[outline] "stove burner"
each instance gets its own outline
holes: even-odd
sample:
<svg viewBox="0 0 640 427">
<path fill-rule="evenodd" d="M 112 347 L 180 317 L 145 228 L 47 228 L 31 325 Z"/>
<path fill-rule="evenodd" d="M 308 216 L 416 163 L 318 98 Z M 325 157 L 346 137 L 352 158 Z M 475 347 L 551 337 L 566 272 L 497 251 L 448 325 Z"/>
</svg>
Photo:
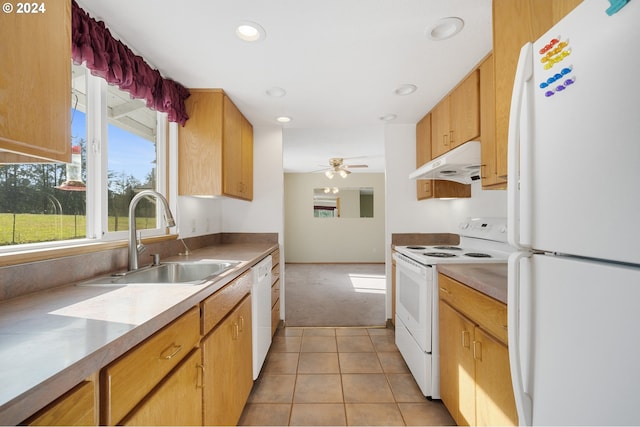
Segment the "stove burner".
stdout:
<svg viewBox="0 0 640 427">
<path fill-rule="evenodd" d="M 445 250 L 455 250 L 459 251 L 463 249 L 462 248 L 455 246 L 435 246 L 434 249 Z"/>
<path fill-rule="evenodd" d="M 464 255 L 469 257 L 478 258 L 491 258 L 492 256 L 488 254 L 484 253 L 477 253 L 472 252 L 468 253 L 465 253 Z"/>
<path fill-rule="evenodd" d="M 423 250 L 427 248 L 424 246 L 407 246 L 406 248 L 410 250 Z"/>
<path fill-rule="evenodd" d="M 441 258 L 446 258 L 455 257 L 458 255 L 449 253 L 441 252 L 427 252 L 422 254 L 425 256 L 427 256 Z"/>
</svg>

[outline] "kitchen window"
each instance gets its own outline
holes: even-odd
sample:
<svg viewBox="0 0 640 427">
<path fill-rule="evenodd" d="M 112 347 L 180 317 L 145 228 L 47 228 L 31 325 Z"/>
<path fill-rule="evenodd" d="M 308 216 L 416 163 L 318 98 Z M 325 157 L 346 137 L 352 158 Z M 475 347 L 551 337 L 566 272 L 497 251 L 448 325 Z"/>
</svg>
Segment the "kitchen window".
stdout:
<svg viewBox="0 0 640 427">
<path fill-rule="evenodd" d="M 157 112 L 147 107 L 144 101 L 131 98 L 129 94 L 93 75 L 82 65 L 72 65 L 72 117 L 71 124 L 72 163 L 0 164 L 0 252 L 9 252 L 34 247 L 58 247 L 89 241 L 126 239 L 128 227 L 128 205 L 133 196 L 142 189 L 153 189 L 166 194 L 166 171 L 167 121 L 166 114 Z M 136 209 L 137 229 L 146 237 L 166 233 L 155 203 L 147 200 L 141 200 Z"/>
</svg>

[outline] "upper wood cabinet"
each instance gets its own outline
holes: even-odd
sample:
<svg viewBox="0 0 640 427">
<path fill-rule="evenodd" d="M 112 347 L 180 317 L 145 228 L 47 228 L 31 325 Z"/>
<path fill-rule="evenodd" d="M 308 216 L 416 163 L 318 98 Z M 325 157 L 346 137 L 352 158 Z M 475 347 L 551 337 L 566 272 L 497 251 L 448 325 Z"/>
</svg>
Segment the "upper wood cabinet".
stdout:
<svg viewBox="0 0 640 427">
<path fill-rule="evenodd" d="M 450 140 L 450 97 L 446 96 L 431 112 L 431 156 L 429 160 L 433 159 L 443 154 L 451 149 Z"/>
<path fill-rule="evenodd" d="M 225 196 L 247 200 L 253 200 L 253 130 L 251 125 L 224 92 L 220 89 L 190 89 L 191 95 L 185 102 L 189 118 L 184 127 L 179 128 L 179 194 L 197 196 Z"/>
<path fill-rule="evenodd" d="M 432 110 L 432 158 L 435 158 L 460 145 L 479 136 L 480 132 L 479 71 L 474 70 L 446 97 Z"/>
<path fill-rule="evenodd" d="M 510 106 L 516 68 L 521 48 L 527 41 L 535 41 L 581 2 L 581 0 L 493 0 L 493 46 L 495 81 L 495 123 L 496 171 L 498 177 L 507 177 L 507 143 Z"/>
<path fill-rule="evenodd" d="M 46 12 L 25 14 L 17 13 L 3 13 L 0 28 L 0 57 L 3 63 L 0 73 L 0 162 L 20 162 L 49 160 L 63 162 L 71 162 L 71 0 L 60 0 L 46 3 Z M 7 152 L 21 153 L 28 157 L 19 157 Z"/>
<path fill-rule="evenodd" d="M 452 149 L 468 141 L 478 138 L 480 134 L 480 88 L 479 71 L 474 69 L 450 95 L 450 123 L 451 129 L 450 144 Z"/>
<path fill-rule="evenodd" d="M 422 200 L 432 198 L 466 198 L 471 197 L 471 186 L 450 181 L 436 180 L 416 180 L 416 188 L 417 200 Z M 432 159 L 432 121 L 434 116 L 433 112 L 426 115 L 416 124 L 416 168 L 421 166 Z"/>
</svg>

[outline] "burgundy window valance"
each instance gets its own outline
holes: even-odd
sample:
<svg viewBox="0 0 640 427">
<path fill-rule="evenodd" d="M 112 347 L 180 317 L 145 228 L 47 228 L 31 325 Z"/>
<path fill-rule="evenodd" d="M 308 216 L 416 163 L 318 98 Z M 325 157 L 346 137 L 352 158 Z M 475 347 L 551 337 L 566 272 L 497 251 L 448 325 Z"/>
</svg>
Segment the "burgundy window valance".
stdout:
<svg viewBox="0 0 640 427">
<path fill-rule="evenodd" d="M 124 44 L 113 37 L 102 21 L 97 21 L 90 17 L 74 0 L 72 4 L 72 58 L 75 63 L 80 64 L 84 62 L 92 74 L 104 78 L 109 84 L 116 85 L 121 89 L 129 93 L 133 98 L 144 99 L 148 107 L 168 114 L 168 120 L 184 125 L 188 118 L 184 102 L 190 95 L 189 91 L 177 82 L 162 77 L 158 70 L 151 68 L 142 57 L 136 55 Z"/>
</svg>

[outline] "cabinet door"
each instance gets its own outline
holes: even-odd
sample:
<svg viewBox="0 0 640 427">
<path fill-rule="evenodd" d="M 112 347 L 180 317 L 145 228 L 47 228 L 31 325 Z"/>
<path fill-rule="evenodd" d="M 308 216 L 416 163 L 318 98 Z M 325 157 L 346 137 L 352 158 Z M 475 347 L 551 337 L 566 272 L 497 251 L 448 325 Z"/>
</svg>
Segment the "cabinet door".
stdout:
<svg viewBox="0 0 640 427">
<path fill-rule="evenodd" d="M 253 128 L 250 122 L 243 116 L 241 116 L 242 122 L 242 177 L 241 182 L 242 198 L 248 200 L 253 200 Z"/>
<path fill-rule="evenodd" d="M 468 141 L 479 138 L 480 132 L 480 88 L 479 71 L 475 70 L 450 94 L 450 149 L 454 148 Z"/>
<path fill-rule="evenodd" d="M 223 93 L 218 90 L 191 90 L 191 95 L 186 99 L 185 106 L 190 117 L 184 127 L 180 127 L 178 131 L 179 142 L 178 147 L 178 164 L 179 172 L 178 187 L 179 195 L 201 196 L 206 195 L 220 195 L 222 191 L 222 174 L 221 170 L 223 162 L 222 156 L 223 102 Z"/>
<path fill-rule="evenodd" d="M 223 160 L 223 194 L 236 197 L 242 197 L 242 115 L 237 108 L 229 98 L 225 95 L 224 103 Z"/>
<path fill-rule="evenodd" d="M 416 124 L 416 167 L 419 167 L 431 160 L 431 114 L 428 114 Z M 416 180 L 416 190 L 417 200 L 423 200 L 433 197 L 432 190 L 433 185 L 433 180 Z"/>
<path fill-rule="evenodd" d="M 251 297 L 247 296 L 211 334 L 202 341 L 204 373 L 204 425 L 236 425 L 244 407 L 252 386 L 251 323 Z"/>
<path fill-rule="evenodd" d="M 518 425 L 518 420 L 510 372 L 508 349 L 505 345 L 496 340 L 486 333 L 483 329 L 476 327 L 474 332 L 475 336 L 474 347 L 475 371 L 476 388 L 475 392 L 476 398 L 476 424 L 480 426 L 503 425 Z"/>
<path fill-rule="evenodd" d="M 433 159 L 450 150 L 450 119 L 449 121 L 450 98 L 446 97 L 431 111 L 432 119 L 432 147 L 431 158 Z"/>
<path fill-rule="evenodd" d="M 188 358 L 171 373 L 167 377 L 124 421 L 122 425 L 139 426 L 191 426 L 202 425 L 202 380 L 201 349 L 195 349 Z"/>
<path fill-rule="evenodd" d="M 474 324 L 460 314 L 446 303 L 440 301 L 439 305 L 440 339 L 439 337 L 440 357 L 441 399 L 458 425 L 475 425 L 475 383 L 474 362 L 472 348 Z"/>
<path fill-rule="evenodd" d="M 506 185 L 506 179 L 497 175 L 497 163 L 496 130 L 494 75 L 494 64 L 493 55 L 491 55 L 479 66 L 480 77 L 481 133 L 480 137 L 481 143 L 481 173 L 482 185 L 484 189 L 493 188 L 504 189 Z"/>
<path fill-rule="evenodd" d="M 71 162 L 71 2 L 67 0 L 46 2 L 46 12 L 33 14 L 3 13 L 0 28 L 0 57 L 3 63 L 0 74 L 0 150 L 16 151 L 30 156 L 63 162 Z"/>
</svg>

